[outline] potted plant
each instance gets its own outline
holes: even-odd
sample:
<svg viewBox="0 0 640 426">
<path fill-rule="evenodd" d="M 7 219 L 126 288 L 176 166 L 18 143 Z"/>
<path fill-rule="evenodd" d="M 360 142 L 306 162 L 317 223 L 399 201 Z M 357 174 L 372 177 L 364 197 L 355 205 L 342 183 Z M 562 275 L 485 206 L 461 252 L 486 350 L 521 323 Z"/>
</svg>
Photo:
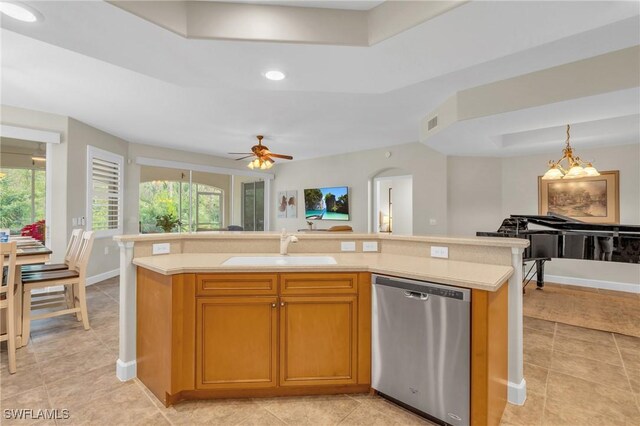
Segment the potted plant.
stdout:
<svg viewBox="0 0 640 426">
<path fill-rule="evenodd" d="M 156 226 L 162 229 L 165 233 L 169 233 L 173 231 L 176 225 L 181 227 L 182 223 L 174 214 L 170 213 L 165 215 L 156 216 Z"/>
</svg>

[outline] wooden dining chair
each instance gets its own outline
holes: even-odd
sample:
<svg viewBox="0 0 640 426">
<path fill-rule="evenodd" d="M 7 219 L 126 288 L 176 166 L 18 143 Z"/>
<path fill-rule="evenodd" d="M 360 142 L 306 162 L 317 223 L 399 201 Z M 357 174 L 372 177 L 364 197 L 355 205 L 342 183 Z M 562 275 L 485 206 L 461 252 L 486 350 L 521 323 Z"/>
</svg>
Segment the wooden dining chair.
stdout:
<svg viewBox="0 0 640 426">
<path fill-rule="evenodd" d="M 23 339 L 28 339 L 30 334 L 30 324 L 32 320 L 42 319 L 69 314 L 76 314 L 78 321 L 82 321 L 85 330 L 90 329 L 86 298 L 86 280 L 88 263 L 91 253 L 95 235 L 93 231 L 87 231 L 81 237 L 77 255 L 77 261 L 72 269 L 57 271 L 50 271 L 28 274 L 22 278 L 23 290 L 23 312 L 22 327 Z M 32 302 L 31 290 L 54 286 L 64 286 L 68 294 L 73 295 L 73 306 L 69 307 L 65 298 L 57 299 L 45 299 Z M 33 316 L 31 311 L 54 308 L 63 308 L 53 311 L 45 312 Z"/>
<path fill-rule="evenodd" d="M 25 274 L 35 272 L 56 271 L 60 270 L 73 269 L 76 261 L 78 248 L 80 246 L 81 238 L 84 231 L 80 228 L 73 230 L 65 252 L 64 263 L 31 265 L 26 265 L 22 266 L 22 274 Z"/>
<path fill-rule="evenodd" d="M 15 282 L 16 268 L 16 241 L 6 243 L 0 243 L 0 268 L 2 271 L 2 279 L 0 289 L 0 309 L 6 314 L 5 319 L 6 332 L 0 335 L 0 341 L 7 341 L 8 355 L 8 366 L 10 374 L 16 373 L 16 334 L 15 295 L 17 287 Z"/>
</svg>

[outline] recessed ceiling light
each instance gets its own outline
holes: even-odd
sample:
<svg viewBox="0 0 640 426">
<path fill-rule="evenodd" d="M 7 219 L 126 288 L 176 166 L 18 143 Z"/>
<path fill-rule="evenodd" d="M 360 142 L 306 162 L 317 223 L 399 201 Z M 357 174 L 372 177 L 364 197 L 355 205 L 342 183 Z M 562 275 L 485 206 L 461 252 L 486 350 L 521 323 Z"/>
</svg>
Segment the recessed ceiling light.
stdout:
<svg viewBox="0 0 640 426">
<path fill-rule="evenodd" d="M 267 79 L 275 81 L 279 81 L 284 79 L 286 77 L 284 73 L 280 71 L 275 70 L 271 70 L 269 71 L 268 71 L 264 74 Z"/>
<path fill-rule="evenodd" d="M 4 14 L 8 16 L 17 20 L 30 23 L 35 22 L 42 19 L 42 15 L 34 9 L 24 4 L 18 2 L 14 2 L 0 1 L 0 13 Z"/>
</svg>

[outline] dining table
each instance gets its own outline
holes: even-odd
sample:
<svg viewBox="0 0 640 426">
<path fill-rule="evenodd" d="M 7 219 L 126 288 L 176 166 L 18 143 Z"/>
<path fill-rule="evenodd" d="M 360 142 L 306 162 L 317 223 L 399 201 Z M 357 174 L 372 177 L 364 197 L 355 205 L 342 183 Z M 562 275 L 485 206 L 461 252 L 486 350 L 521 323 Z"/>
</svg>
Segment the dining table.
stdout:
<svg viewBox="0 0 640 426">
<path fill-rule="evenodd" d="M 8 241 L 16 241 L 17 245 L 15 278 L 17 287 L 16 296 L 14 299 L 16 316 L 16 349 L 25 346 L 28 342 L 28 337 L 23 339 L 22 332 L 22 298 L 23 294 L 22 287 L 22 265 L 42 264 L 49 261 L 52 251 L 39 241 L 28 237 L 10 237 Z M 6 324 L 2 323 L 2 331 L 4 332 Z"/>
</svg>

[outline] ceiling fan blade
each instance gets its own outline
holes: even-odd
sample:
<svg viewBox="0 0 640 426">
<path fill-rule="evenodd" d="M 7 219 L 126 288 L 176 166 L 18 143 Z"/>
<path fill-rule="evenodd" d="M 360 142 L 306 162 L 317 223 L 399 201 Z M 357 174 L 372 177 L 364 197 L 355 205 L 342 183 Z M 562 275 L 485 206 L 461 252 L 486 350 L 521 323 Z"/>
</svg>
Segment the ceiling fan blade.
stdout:
<svg viewBox="0 0 640 426">
<path fill-rule="evenodd" d="M 279 158 L 283 159 L 292 160 L 293 158 L 292 156 L 288 155 L 277 154 L 273 153 L 269 153 L 268 155 L 275 158 Z"/>
<path fill-rule="evenodd" d="M 239 158 L 238 158 L 234 161 L 238 161 L 248 158 L 253 157 L 253 154 L 252 154 L 250 155 L 249 155 Z"/>
<path fill-rule="evenodd" d="M 233 155 L 253 155 L 253 153 L 249 153 L 245 152 L 245 153 L 234 152 L 230 152 L 226 154 Z"/>
</svg>

